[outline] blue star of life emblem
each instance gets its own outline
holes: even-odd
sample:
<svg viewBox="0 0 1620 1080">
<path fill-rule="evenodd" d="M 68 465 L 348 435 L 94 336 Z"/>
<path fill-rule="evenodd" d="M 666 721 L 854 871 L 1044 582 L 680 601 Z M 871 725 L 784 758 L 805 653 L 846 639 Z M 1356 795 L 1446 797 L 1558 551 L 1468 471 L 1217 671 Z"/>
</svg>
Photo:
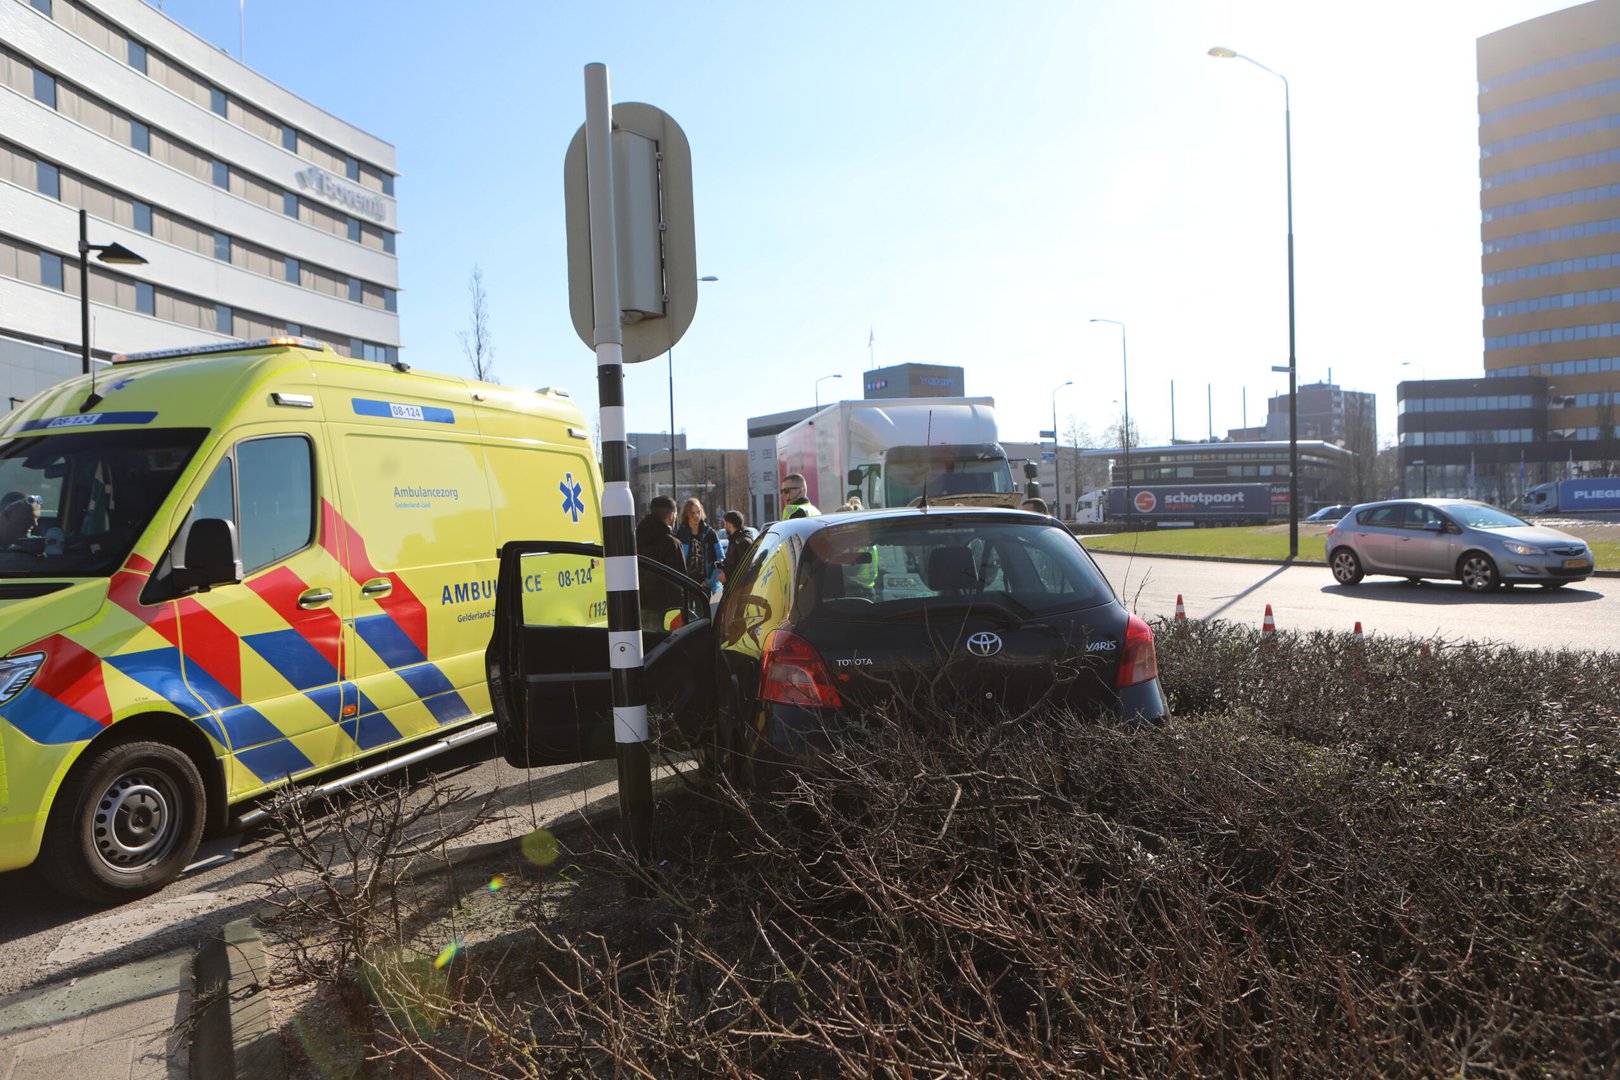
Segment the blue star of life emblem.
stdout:
<svg viewBox="0 0 1620 1080">
<path fill-rule="evenodd" d="M 563 497 L 561 508 L 562 512 L 571 518 L 572 523 L 577 524 L 585 508 L 582 498 L 582 485 L 573 479 L 572 473 L 568 471 L 559 485 L 559 490 Z"/>
</svg>

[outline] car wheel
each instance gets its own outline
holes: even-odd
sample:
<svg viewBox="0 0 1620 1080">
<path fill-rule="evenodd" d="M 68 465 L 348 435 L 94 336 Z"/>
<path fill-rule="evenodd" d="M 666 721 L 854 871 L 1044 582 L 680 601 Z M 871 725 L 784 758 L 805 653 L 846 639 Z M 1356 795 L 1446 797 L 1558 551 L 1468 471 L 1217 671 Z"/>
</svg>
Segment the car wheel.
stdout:
<svg viewBox="0 0 1620 1080">
<path fill-rule="evenodd" d="M 1469 552 L 1463 556 L 1458 565 L 1458 576 L 1466 589 L 1476 593 L 1490 592 L 1498 588 L 1501 583 L 1498 571 L 1493 561 L 1481 552 Z"/>
<path fill-rule="evenodd" d="M 40 870 L 62 892 L 98 903 L 120 903 L 158 891 L 180 874 L 196 850 L 204 828 L 204 785 L 196 766 L 186 754 L 169 744 L 133 739 L 105 746 L 74 770 L 59 791 L 43 837 Z"/>
<path fill-rule="evenodd" d="M 1359 584 L 1364 576 L 1364 571 L 1357 555 L 1348 548 L 1342 547 L 1334 550 L 1331 560 L 1331 570 L 1336 581 L 1342 586 L 1353 586 Z"/>
</svg>

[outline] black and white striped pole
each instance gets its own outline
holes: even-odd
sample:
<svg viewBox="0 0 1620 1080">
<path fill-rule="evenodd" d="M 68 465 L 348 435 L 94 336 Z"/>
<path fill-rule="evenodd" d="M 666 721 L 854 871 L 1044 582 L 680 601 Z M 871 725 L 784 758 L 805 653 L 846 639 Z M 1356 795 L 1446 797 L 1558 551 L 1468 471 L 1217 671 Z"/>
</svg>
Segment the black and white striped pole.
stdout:
<svg viewBox="0 0 1620 1080">
<path fill-rule="evenodd" d="M 642 694 L 643 656 L 635 534 L 635 506 L 629 483 L 630 462 L 624 414 L 623 337 L 619 299 L 613 167 L 611 100 L 606 65 L 592 64 L 585 68 L 586 113 L 585 140 L 588 182 L 595 353 L 597 364 L 604 485 L 602 504 L 607 596 L 612 705 L 620 797 L 621 837 L 629 849 L 644 860 L 651 852 L 652 806 L 647 711 Z"/>
<path fill-rule="evenodd" d="M 623 364 L 648 360 L 669 350 L 689 326 L 697 305 L 690 149 L 678 125 L 663 111 L 640 102 L 612 106 L 606 65 L 595 63 L 585 66 L 586 121 L 571 143 L 564 163 L 571 314 L 579 336 L 594 350 L 597 364 L 604 487 L 602 502 L 612 705 L 621 808 L 621 836 L 627 848 L 645 861 L 650 855 L 653 811 L 635 529 L 635 505 L 629 482 L 630 460 L 625 421 Z"/>
</svg>

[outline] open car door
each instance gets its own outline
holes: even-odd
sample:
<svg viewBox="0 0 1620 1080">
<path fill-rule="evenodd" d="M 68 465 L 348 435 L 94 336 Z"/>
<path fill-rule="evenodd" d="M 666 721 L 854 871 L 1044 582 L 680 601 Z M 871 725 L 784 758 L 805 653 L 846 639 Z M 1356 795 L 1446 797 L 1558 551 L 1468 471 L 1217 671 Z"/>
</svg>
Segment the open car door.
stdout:
<svg viewBox="0 0 1620 1080">
<path fill-rule="evenodd" d="M 508 763 L 521 768 L 614 758 L 605 560 L 601 545 L 554 541 L 510 542 L 501 548 L 492 640 L 485 657 L 500 750 Z M 652 732 L 695 742 L 713 719 L 716 660 L 707 589 L 686 576 L 645 558 L 638 558 L 645 671 L 643 689 Z"/>
</svg>

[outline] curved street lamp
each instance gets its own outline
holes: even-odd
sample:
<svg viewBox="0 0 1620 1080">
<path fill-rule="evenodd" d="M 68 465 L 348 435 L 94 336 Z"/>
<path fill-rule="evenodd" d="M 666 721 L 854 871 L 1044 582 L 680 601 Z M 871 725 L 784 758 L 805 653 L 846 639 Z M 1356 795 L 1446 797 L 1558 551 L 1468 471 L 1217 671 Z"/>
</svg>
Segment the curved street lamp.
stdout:
<svg viewBox="0 0 1620 1080">
<path fill-rule="evenodd" d="M 833 374 L 816 380 L 815 385 L 815 397 L 816 407 L 819 411 L 819 387 L 821 383 L 833 379 L 840 379 L 844 376 L 840 374 Z"/>
<path fill-rule="evenodd" d="M 1216 46 L 1208 50 L 1208 56 L 1225 59 L 1240 59 L 1281 80 L 1284 91 L 1285 119 L 1285 156 L 1287 235 L 1287 271 L 1289 355 L 1288 362 L 1290 409 L 1290 477 L 1290 560 L 1298 557 L 1299 520 L 1297 367 L 1295 337 L 1294 241 L 1292 216 L 1291 129 L 1291 111 L 1289 85 L 1286 77 L 1252 58 L 1226 47 Z"/>
<path fill-rule="evenodd" d="M 96 251 L 98 261 L 111 265 L 145 265 L 148 260 L 117 243 L 103 245 L 89 244 L 88 239 L 88 219 L 86 210 L 80 209 L 79 214 L 79 242 L 78 246 L 81 294 L 81 353 L 83 373 L 88 375 L 91 370 L 90 307 L 88 280 L 88 256 L 91 251 Z"/>
</svg>

